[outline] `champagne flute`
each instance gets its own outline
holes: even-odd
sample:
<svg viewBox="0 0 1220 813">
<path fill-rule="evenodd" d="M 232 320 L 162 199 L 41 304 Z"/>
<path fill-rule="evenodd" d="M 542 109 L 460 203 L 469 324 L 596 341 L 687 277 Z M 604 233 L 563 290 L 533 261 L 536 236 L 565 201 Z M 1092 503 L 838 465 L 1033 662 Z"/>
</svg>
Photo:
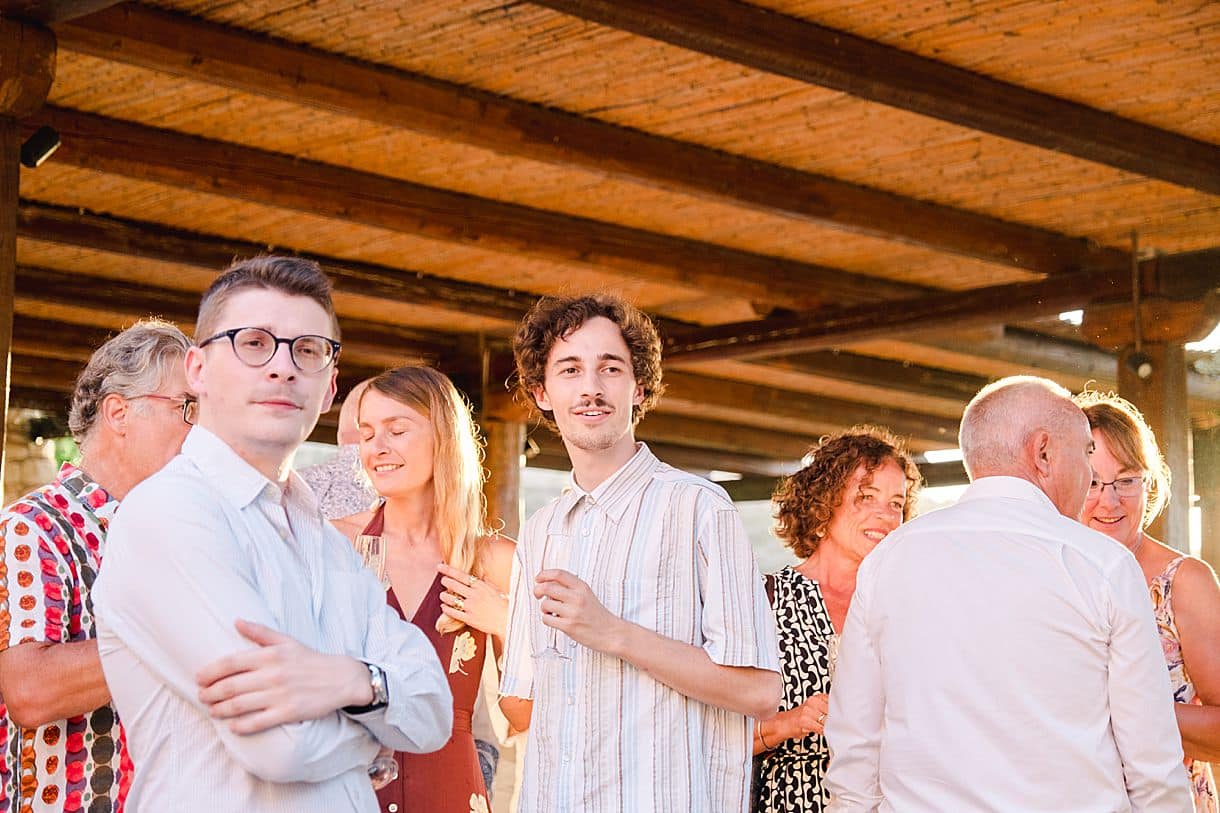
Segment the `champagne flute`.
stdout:
<svg viewBox="0 0 1220 813">
<path fill-rule="evenodd" d="M 389 590 L 390 582 L 386 564 L 386 544 L 384 538 L 378 535 L 361 534 L 356 537 L 354 544 L 355 549 L 362 559 L 366 567 L 373 571 L 385 589 Z"/>
<path fill-rule="evenodd" d="M 566 661 L 570 660 L 570 656 L 562 652 L 558 646 L 558 629 L 544 625 L 548 643 L 544 650 L 533 652 L 533 657 L 538 660 Z M 545 538 L 542 559 L 542 569 L 551 569 L 555 566 L 555 562 L 550 560 L 550 556 L 554 553 L 552 543 L 553 535 L 548 533 Z"/>
<path fill-rule="evenodd" d="M 377 792 L 399 778 L 399 766 L 391 751 L 389 754 L 384 748 L 368 767 L 368 775 L 373 787 Z"/>
<path fill-rule="evenodd" d="M 837 664 L 841 634 L 837 633 L 832 633 L 827 640 L 828 672 L 828 681 L 833 682 L 835 672 Z"/>
</svg>

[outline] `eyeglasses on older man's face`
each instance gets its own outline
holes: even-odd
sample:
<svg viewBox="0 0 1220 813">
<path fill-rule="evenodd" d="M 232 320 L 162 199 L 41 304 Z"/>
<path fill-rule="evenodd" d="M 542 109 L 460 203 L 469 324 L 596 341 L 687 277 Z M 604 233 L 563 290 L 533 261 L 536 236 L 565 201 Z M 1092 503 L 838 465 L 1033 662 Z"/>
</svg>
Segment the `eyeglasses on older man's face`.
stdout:
<svg viewBox="0 0 1220 813">
<path fill-rule="evenodd" d="M 178 397 L 163 395 L 154 393 L 136 396 L 129 400 L 134 400 L 138 398 L 149 398 L 168 402 L 181 409 L 182 417 L 183 421 L 189 425 L 194 425 L 196 421 L 198 409 L 198 401 L 191 397 L 182 396 Z"/>
</svg>

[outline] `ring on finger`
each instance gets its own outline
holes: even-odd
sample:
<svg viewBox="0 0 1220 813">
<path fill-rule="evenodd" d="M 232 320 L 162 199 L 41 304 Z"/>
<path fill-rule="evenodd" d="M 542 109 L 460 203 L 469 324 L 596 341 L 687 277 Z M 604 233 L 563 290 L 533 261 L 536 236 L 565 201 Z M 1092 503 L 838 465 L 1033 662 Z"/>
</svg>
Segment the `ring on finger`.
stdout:
<svg viewBox="0 0 1220 813">
<path fill-rule="evenodd" d="M 821 713 L 817 719 L 818 725 L 824 725 L 827 716 L 826 713 Z"/>
<path fill-rule="evenodd" d="M 464 607 L 464 598 L 458 595 L 453 601 L 453 605 L 455 609 L 459 611 L 463 611 Z"/>
<path fill-rule="evenodd" d="M 479 580 L 479 578 L 473 574 L 468 575 L 468 586 L 474 586 Z"/>
</svg>

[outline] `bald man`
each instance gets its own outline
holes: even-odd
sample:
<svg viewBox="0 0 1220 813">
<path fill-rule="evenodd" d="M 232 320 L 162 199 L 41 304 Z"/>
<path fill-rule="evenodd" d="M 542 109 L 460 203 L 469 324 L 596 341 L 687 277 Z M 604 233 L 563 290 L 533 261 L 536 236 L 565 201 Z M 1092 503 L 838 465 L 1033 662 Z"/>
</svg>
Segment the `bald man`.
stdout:
<svg viewBox="0 0 1220 813">
<path fill-rule="evenodd" d="M 356 418 L 360 396 L 367 384 L 367 379 L 354 386 L 342 403 L 337 432 L 338 453 L 323 463 L 301 469 L 298 473 L 315 493 L 324 516 L 328 519 L 335 519 L 368 510 L 376 499 L 377 495 L 362 467 L 359 450 L 359 435 Z"/>
<path fill-rule="evenodd" d="M 825 729 L 832 756 L 827 776 L 834 812 L 896 810 L 906 813 L 1045 811 L 1184 813 L 1192 808 L 1168 679 L 1143 578 L 1133 556 L 1122 546 L 1077 522 L 1091 477 L 1089 425 L 1067 391 L 1045 379 L 1015 376 L 985 387 L 967 406 L 960 426 L 960 443 L 971 484 L 957 504 L 916 519 L 890 534 L 862 563 L 842 638 Z"/>
</svg>

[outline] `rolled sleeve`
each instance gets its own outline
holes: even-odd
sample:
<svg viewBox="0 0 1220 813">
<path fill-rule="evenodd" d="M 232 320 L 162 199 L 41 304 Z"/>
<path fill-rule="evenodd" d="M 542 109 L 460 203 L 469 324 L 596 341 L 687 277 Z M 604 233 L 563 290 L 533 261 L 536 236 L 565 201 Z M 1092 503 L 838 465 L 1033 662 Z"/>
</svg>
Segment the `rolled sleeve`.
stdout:
<svg viewBox="0 0 1220 813">
<path fill-rule="evenodd" d="M 64 557 L 59 554 L 51 538 L 52 524 L 46 514 L 34 510 L 24 513 L 7 509 L 0 516 L 0 651 L 31 641 L 61 643 L 70 640 L 69 617 L 71 591 L 63 576 L 70 571 Z"/>
<path fill-rule="evenodd" d="M 704 649 L 713 662 L 723 666 L 750 667 L 780 672 L 778 646 L 774 616 L 755 557 L 739 513 L 730 503 L 707 493 L 697 504 L 702 521 L 699 526 L 697 563 L 700 595 L 703 606 L 701 621 Z"/>
<path fill-rule="evenodd" d="M 426 753 L 440 749 L 450 739 L 453 722 L 453 700 L 450 688 L 434 648 L 423 633 L 412 624 L 404 622 L 386 602 L 383 588 L 369 570 L 361 568 L 357 586 L 367 608 L 369 623 L 361 659 L 378 666 L 385 676 L 389 701 L 384 709 L 349 716 L 370 731 L 379 742 L 398 751 L 413 753 Z"/>
</svg>

